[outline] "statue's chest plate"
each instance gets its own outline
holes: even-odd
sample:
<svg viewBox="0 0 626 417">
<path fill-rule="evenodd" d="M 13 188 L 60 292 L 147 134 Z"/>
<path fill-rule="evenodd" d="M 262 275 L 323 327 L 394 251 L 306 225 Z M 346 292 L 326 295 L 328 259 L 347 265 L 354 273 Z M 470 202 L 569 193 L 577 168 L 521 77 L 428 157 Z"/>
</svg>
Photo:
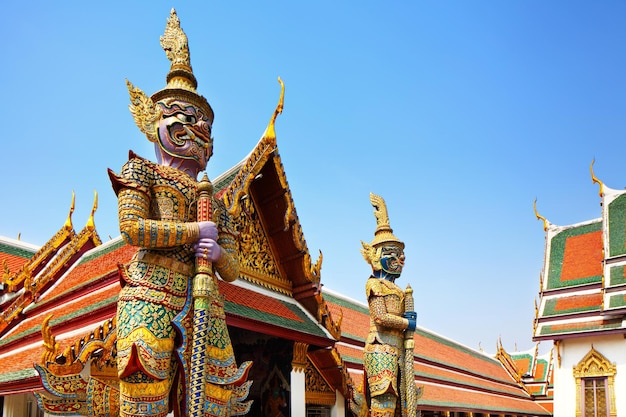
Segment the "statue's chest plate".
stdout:
<svg viewBox="0 0 626 417">
<path fill-rule="evenodd" d="M 197 208 L 196 205 L 196 182 L 189 176 L 175 169 L 168 167 L 159 167 L 155 180 L 151 188 L 151 204 L 150 211 L 151 218 L 155 218 L 164 220 L 195 221 Z"/>
</svg>

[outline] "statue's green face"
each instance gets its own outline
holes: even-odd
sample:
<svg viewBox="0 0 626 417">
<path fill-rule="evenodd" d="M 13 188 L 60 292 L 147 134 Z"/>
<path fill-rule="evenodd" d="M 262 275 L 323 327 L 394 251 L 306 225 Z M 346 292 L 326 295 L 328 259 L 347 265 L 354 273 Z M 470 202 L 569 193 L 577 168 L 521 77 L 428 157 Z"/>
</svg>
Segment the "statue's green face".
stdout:
<svg viewBox="0 0 626 417">
<path fill-rule="evenodd" d="M 162 117 L 159 122 L 157 139 L 159 148 L 170 157 L 187 160 L 187 164 L 197 164 L 199 170 L 204 170 L 213 150 L 211 134 L 211 126 L 208 117 L 197 107 L 184 101 L 175 100 L 171 101 L 161 101 L 157 103 L 162 112 Z"/>
<path fill-rule="evenodd" d="M 387 273 L 399 276 L 401 273 L 404 265 L 405 257 L 403 249 L 400 245 L 396 245 L 392 243 L 386 243 L 382 248 L 380 260 L 380 263 L 383 271 Z"/>
</svg>

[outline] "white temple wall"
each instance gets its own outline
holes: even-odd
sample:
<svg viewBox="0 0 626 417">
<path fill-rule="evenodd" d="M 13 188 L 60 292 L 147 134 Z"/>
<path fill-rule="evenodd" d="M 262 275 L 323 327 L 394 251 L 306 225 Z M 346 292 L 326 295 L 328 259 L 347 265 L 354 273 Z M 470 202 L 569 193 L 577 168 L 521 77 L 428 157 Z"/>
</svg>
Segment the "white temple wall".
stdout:
<svg viewBox="0 0 626 417">
<path fill-rule="evenodd" d="M 615 377 L 615 398 L 617 417 L 626 417 L 626 396 L 619 394 L 626 392 L 626 340 L 624 335 L 615 335 L 566 339 L 560 342 L 559 353 L 554 347 L 554 417 L 569 417 L 576 416 L 576 381 L 573 374 L 573 370 L 591 349 L 592 347 L 618 368 Z M 560 352 L 560 367 L 557 361 Z"/>
</svg>

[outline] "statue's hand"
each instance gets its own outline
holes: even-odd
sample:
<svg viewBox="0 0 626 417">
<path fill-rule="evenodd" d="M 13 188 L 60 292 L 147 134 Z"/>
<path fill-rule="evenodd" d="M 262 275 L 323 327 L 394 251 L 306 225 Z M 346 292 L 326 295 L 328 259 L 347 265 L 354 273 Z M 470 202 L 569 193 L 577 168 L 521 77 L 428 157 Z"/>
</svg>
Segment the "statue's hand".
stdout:
<svg viewBox="0 0 626 417">
<path fill-rule="evenodd" d="M 199 239 L 207 238 L 216 241 L 218 236 L 217 226 L 214 222 L 210 221 L 202 221 L 198 222 L 199 230 Z"/>
<path fill-rule="evenodd" d="M 201 238 L 193 245 L 196 257 L 206 259 L 212 262 L 219 260 L 221 253 L 221 248 L 214 239 L 206 238 Z M 205 222 L 208 223 L 213 223 L 211 222 Z"/>
<path fill-rule="evenodd" d="M 417 313 L 414 311 L 408 311 L 403 314 L 403 317 L 407 319 L 409 323 L 408 327 L 407 327 L 406 331 L 413 331 L 416 329 L 416 325 Z"/>
</svg>

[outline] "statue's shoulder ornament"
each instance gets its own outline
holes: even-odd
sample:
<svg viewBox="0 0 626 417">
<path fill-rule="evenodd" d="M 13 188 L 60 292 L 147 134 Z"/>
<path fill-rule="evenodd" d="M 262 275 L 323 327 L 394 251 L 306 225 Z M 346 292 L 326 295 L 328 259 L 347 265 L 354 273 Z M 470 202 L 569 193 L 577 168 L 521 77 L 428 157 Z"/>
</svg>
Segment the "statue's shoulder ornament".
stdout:
<svg viewBox="0 0 626 417">
<path fill-rule="evenodd" d="M 150 184 L 154 175 L 155 164 L 152 162 L 137 155 L 133 152 L 129 150 L 129 160 L 123 166 L 119 174 L 108 168 L 108 174 L 114 190 L 117 196 L 122 189 L 127 188 L 135 189 L 144 193 L 148 194 Z"/>
</svg>

